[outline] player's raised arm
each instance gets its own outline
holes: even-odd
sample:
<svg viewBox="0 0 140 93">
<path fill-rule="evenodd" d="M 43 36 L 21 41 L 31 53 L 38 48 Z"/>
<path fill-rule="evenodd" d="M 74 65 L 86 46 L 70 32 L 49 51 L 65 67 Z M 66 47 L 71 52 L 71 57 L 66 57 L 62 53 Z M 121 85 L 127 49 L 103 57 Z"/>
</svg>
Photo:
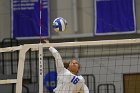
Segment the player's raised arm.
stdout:
<svg viewBox="0 0 140 93">
<path fill-rule="evenodd" d="M 62 72 L 60 71 L 64 70 L 64 65 L 62 59 L 62 58 L 59 53 L 54 47 L 50 47 L 49 50 L 51 52 L 55 59 L 56 64 L 57 72 Z"/>
</svg>

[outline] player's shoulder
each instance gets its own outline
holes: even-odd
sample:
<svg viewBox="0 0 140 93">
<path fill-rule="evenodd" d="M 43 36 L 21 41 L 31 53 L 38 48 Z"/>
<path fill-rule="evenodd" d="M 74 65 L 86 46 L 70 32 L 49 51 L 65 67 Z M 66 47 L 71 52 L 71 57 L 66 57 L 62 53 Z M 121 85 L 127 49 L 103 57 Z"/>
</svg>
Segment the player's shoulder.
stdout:
<svg viewBox="0 0 140 93">
<path fill-rule="evenodd" d="M 83 76 L 81 75 L 76 75 L 80 78 L 83 78 Z"/>
<path fill-rule="evenodd" d="M 82 75 L 78 75 L 77 77 L 82 80 L 85 80 L 83 76 Z"/>
<path fill-rule="evenodd" d="M 65 68 L 62 68 L 64 69 L 59 72 L 57 73 L 61 75 L 66 75 L 71 73 Z"/>
</svg>

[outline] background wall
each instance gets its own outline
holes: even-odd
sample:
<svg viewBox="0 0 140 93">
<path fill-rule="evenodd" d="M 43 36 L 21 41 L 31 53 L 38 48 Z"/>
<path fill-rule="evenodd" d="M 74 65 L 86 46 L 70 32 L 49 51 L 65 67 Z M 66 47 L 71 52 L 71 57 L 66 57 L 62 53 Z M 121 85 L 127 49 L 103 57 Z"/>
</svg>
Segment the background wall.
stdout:
<svg viewBox="0 0 140 93">
<path fill-rule="evenodd" d="M 11 20 L 10 6 L 10 0 L 0 0 L 0 41 L 4 38 L 10 37 L 11 29 L 11 22 L 10 24 Z"/>
<path fill-rule="evenodd" d="M 139 0 L 135 0 L 135 2 L 136 8 L 135 6 L 136 14 L 136 20 L 138 33 L 140 33 L 139 29 L 140 31 L 140 17 L 139 19 L 140 13 L 139 11 L 140 7 L 140 1 Z"/>
<path fill-rule="evenodd" d="M 94 36 L 93 38 L 94 25 L 95 17 L 94 0 L 50 0 L 50 25 L 51 25 L 53 20 L 57 17 L 64 17 L 68 22 L 68 27 L 66 32 L 62 33 L 56 33 L 51 30 L 51 38 L 54 39 L 62 38 L 66 38 L 71 39 L 69 38 L 76 39 L 82 37 L 87 37 L 87 38 L 91 37 L 93 39 L 97 39 L 95 38 L 102 39 L 110 39 L 115 37 L 113 36 L 107 36 L 102 37 L 101 35 L 100 37 Z M 10 37 L 11 35 L 11 13 L 10 8 L 11 4 L 11 0 L 0 0 L 0 41 L 4 38 Z M 137 31 L 139 34 L 140 24 L 140 17 L 139 19 L 140 13 L 139 11 L 140 7 L 140 2 L 139 0 L 135 0 L 136 19 L 137 27 Z M 130 35 L 115 35 L 116 38 L 125 38 L 140 37 L 137 35 L 132 34 Z"/>
</svg>

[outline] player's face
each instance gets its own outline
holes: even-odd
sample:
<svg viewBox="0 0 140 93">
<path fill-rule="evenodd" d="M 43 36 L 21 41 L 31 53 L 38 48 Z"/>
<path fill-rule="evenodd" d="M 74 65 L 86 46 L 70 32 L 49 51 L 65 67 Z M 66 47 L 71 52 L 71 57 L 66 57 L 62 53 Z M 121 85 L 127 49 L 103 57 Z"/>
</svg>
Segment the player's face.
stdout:
<svg viewBox="0 0 140 93">
<path fill-rule="evenodd" d="M 72 73 L 77 74 L 79 71 L 79 64 L 77 60 L 72 60 L 69 65 L 69 68 L 68 68 Z"/>
</svg>

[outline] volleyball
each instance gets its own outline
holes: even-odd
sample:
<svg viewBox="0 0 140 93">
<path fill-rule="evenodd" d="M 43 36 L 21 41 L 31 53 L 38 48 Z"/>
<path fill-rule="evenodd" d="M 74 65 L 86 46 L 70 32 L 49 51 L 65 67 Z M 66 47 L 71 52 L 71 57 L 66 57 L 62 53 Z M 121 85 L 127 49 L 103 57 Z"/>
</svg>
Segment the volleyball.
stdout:
<svg viewBox="0 0 140 93">
<path fill-rule="evenodd" d="M 58 32 L 62 32 L 66 30 L 67 22 L 64 18 L 60 17 L 56 18 L 53 22 L 53 27 L 54 31 Z"/>
</svg>

